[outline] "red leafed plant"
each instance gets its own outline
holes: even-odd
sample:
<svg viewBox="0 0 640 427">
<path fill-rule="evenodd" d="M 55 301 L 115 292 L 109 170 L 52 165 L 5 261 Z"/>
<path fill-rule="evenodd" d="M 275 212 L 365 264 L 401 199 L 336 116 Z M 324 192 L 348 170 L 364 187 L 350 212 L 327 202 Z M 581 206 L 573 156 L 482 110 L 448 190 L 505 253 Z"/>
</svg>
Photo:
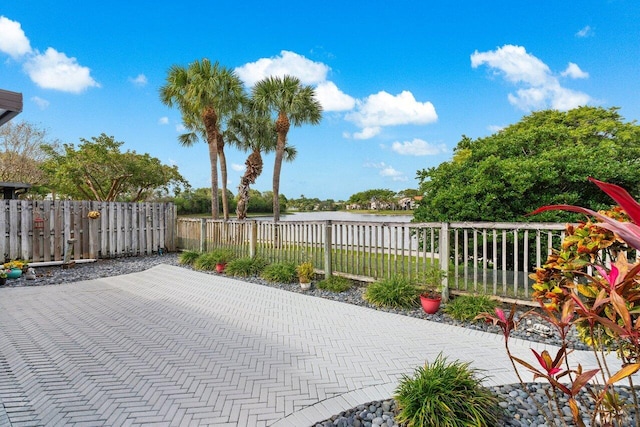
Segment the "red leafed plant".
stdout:
<svg viewBox="0 0 640 427">
<path fill-rule="evenodd" d="M 552 392 L 547 392 L 549 412 L 545 412 L 549 425 L 556 425 L 553 418 L 563 420 L 560 395 L 565 395 L 568 400 L 574 424 L 584 426 L 583 415 L 587 415 L 592 425 L 610 426 L 629 425 L 626 410 L 612 386 L 625 378 L 633 389 L 633 376 L 640 368 L 640 263 L 629 264 L 627 253 L 640 254 L 640 205 L 621 187 L 590 178 L 590 180 L 611 197 L 619 206 L 609 211 L 596 212 L 586 208 L 569 205 L 553 205 L 539 208 L 531 214 L 552 210 L 564 210 L 587 215 L 587 220 L 577 225 L 567 225 L 566 234 L 560 249 L 553 250 L 544 265 L 530 276 L 535 281 L 533 297 L 541 306 L 541 313 L 532 311 L 526 314 L 540 316 L 553 326 L 562 343 L 554 358 L 547 350 L 540 353 L 532 350 L 539 367 L 512 355 L 508 345 L 510 333 L 516 326 L 513 308 L 508 316 L 498 308 L 494 314 L 484 313 L 478 316 L 499 326 L 504 334 L 507 353 L 522 385 L 526 389 L 518 371 L 518 366 L 523 366 L 533 374 L 534 380 L 543 379 L 550 383 Z M 584 341 L 592 347 L 600 369 L 583 371 L 582 366 L 570 368 L 567 334 L 572 327 L 576 327 Z M 614 349 L 622 362 L 622 368 L 612 374 L 606 361 L 605 354 Z M 636 426 L 640 427 L 640 408 L 636 393 L 631 393 L 636 414 Z M 595 403 L 592 408 L 579 397 L 584 389 Z"/>
</svg>

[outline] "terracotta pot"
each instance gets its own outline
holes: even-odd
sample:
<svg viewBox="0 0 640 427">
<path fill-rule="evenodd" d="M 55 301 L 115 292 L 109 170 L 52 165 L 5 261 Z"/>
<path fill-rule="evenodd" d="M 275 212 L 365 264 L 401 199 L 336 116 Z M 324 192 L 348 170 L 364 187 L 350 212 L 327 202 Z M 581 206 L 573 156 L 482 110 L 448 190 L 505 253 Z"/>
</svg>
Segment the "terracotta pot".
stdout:
<svg viewBox="0 0 640 427">
<path fill-rule="evenodd" d="M 420 295 L 421 304 L 424 311 L 429 314 L 435 314 L 438 310 L 440 306 L 441 302 L 441 297 L 435 298 L 423 295 Z"/>
<path fill-rule="evenodd" d="M 223 273 L 225 269 L 226 265 L 226 263 L 220 263 L 216 264 L 216 269 L 217 273 Z"/>
</svg>

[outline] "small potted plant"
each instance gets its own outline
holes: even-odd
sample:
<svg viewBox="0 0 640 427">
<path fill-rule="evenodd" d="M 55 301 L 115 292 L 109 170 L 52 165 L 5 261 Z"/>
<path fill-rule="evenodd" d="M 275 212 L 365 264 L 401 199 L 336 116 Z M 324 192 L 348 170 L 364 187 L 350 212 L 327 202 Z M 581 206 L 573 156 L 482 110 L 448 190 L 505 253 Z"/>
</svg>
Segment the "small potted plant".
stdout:
<svg viewBox="0 0 640 427">
<path fill-rule="evenodd" d="M 6 283 L 7 278 L 7 274 L 6 270 L 2 269 L 0 269 L 0 286 L 4 286 Z"/>
<path fill-rule="evenodd" d="M 17 260 L 13 260 L 6 263 L 5 262 L 3 266 L 6 271 L 7 277 L 11 279 L 21 277 L 24 268 L 28 265 L 26 261 Z"/>
<path fill-rule="evenodd" d="M 305 261 L 300 264 L 296 267 L 296 271 L 298 275 L 300 284 L 302 289 L 306 290 L 310 289 L 311 285 L 311 281 L 314 275 L 314 269 L 313 264 L 309 261 Z"/>
<path fill-rule="evenodd" d="M 211 257 L 216 264 L 216 271 L 219 273 L 223 273 L 227 263 L 232 260 L 236 257 L 234 252 L 230 249 L 220 248 L 222 249 L 217 249 L 212 252 Z"/>
<path fill-rule="evenodd" d="M 420 300 L 424 311 L 429 314 L 433 314 L 437 312 L 440 306 L 442 298 L 441 290 L 442 280 L 446 277 L 446 273 L 437 266 L 429 266 L 425 271 L 423 277 L 424 285 L 422 286 L 423 291 L 420 295 Z"/>
</svg>

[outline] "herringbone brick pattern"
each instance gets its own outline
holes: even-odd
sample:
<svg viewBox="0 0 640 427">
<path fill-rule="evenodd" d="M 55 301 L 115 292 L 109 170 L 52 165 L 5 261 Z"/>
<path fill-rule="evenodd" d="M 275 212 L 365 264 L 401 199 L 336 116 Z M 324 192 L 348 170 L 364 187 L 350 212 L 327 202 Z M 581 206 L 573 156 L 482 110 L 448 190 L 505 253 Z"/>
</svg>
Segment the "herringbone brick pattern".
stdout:
<svg viewBox="0 0 640 427">
<path fill-rule="evenodd" d="M 456 359 L 473 361 L 473 366 L 490 371 L 492 383 L 515 383 L 500 337 L 274 289 L 217 276 L 162 265 L 141 273 L 57 286 L 0 289 L 0 400 L 7 414 L 0 409 L 0 425 L 24 426 L 55 425 L 99 426 L 128 425 L 177 426 L 196 425 L 231 426 L 305 426 L 360 403 L 391 396 L 399 378 L 442 351 Z M 528 358 L 530 343 L 515 343 L 515 353 Z M 593 365 L 586 354 L 582 365 Z"/>
</svg>

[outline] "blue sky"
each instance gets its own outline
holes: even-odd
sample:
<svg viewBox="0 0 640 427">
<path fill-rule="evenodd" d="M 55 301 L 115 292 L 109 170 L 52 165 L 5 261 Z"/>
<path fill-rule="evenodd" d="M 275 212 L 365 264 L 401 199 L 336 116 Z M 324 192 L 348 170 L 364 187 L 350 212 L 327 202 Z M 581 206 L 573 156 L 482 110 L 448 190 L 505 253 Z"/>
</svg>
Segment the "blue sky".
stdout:
<svg viewBox="0 0 640 427">
<path fill-rule="evenodd" d="M 453 1 L 442 2 L 394 1 L 221 2 L 183 1 L 132 2 L 116 0 L 101 8 L 76 2 L 27 0 L 6 2 L 0 7 L 0 88 L 24 93 L 24 112 L 16 119 L 34 122 L 47 129 L 51 137 L 70 144 L 105 133 L 124 143 L 124 148 L 151 154 L 168 164 L 176 164 L 194 188 L 210 186 L 207 147 L 203 142 L 189 148 L 179 146 L 181 114 L 159 102 L 158 90 L 172 64 L 184 65 L 205 57 L 235 70 L 247 85 L 267 75 L 293 74 L 317 89 L 317 95 L 325 110 L 321 124 L 291 129 L 288 142 L 299 150 L 297 160 L 283 165 L 280 192 L 286 196 L 346 199 L 353 193 L 374 188 L 397 190 L 417 188 L 416 171 L 446 161 L 463 134 L 473 138 L 487 136 L 536 110 L 550 108 L 565 110 L 581 105 L 617 106 L 628 121 L 640 119 L 640 3 L 635 0 L 593 0 L 577 2 Z M 228 148 L 229 188 L 235 193 L 247 154 Z M 265 169 L 253 188 L 263 191 L 271 189 L 273 156 L 265 156 Z"/>
</svg>

